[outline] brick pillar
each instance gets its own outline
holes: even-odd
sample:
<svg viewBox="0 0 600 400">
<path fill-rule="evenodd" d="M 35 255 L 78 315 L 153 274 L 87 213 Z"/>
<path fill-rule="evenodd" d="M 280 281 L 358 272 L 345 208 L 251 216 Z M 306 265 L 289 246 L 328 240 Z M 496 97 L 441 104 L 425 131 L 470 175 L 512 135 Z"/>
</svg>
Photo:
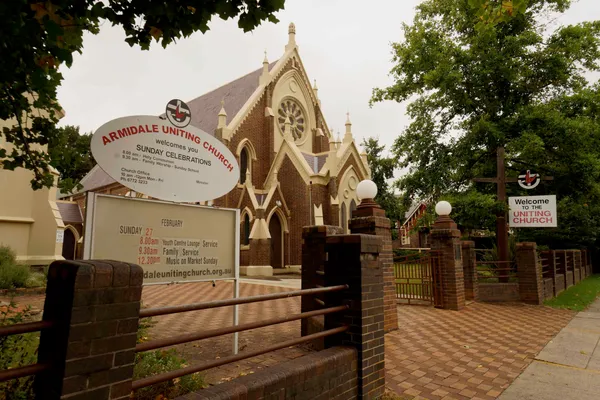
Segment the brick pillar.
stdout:
<svg viewBox="0 0 600 400">
<path fill-rule="evenodd" d="M 574 280 L 575 284 L 584 279 L 584 273 L 582 269 L 582 264 L 581 251 L 576 249 L 573 253 L 574 267 Z"/>
<path fill-rule="evenodd" d="M 396 294 L 394 273 L 391 230 L 391 221 L 385 215 L 385 211 L 378 206 L 372 199 L 363 199 L 361 203 L 353 213 L 353 218 L 349 221 L 349 226 L 352 233 L 374 235 L 378 236 L 382 241 L 382 248 L 379 256 L 379 260 L 382 264 L 384 284 L 385 331 L 385 333 L 398 329 L 397 303 Z"/>
<path fill-rule="evenodd" d="M 273 270 L 271 266 L 271 258 L 270 260 L 271 246 L 270 239 L 250 239 L 249 254 L 249 265 L 246 267 L 240 267 L 240 271 L 243 275 L 250 276 L 273 276 Z"/>
<path fill-rule="evenodd" d="M 113 261 L 58 261 L 50 264 L 43 319 L 56 322 L 55 328 L 41 332 L 38 358 L 40 363 L 53 363 L 52 370 L 41 373 L 36 377 L 35 388 L 38 398 L 80 400 L 129 399 L 133 374 L 143 276 L 140 266 Z"/>
<path fill-rule="evenodd" d="M 565 291 L 568 287 L 567 272 L 568 271 L 567 264 L 567 260 L 566 251 L 562 250 L 558 251 L 555 251 L 556 256 L 556 260 L 557 270 L 558 271 L 563 274 L 564 288 Z"/>
<path fill-rule="evenodd" d="M 537 250 L 537 245 L 533 242 L 525 242 L 517 244 L 516 256 L 517 260 L 517 269 L 519 284 L 519 289 L 521 301 L 532 304 L 542 305 L 544 298 L 544 292 L 541 265 L 538 261 Z"/>
<path fill-rule="evenodd" d="M 463 267 L 464 277 L 464 281 L 465 299 L 470 300 L 479 301 L 478 280 L 476 266 L 476 262 L 475 243 L 472 241 L 461 241 L 462 253 Z"/>
<path fill-rule="evenodd" d="M 342 233 L 342 228 L 338 226 L 332 226 L 322 225 L 316 226 L 304 227 L 302 235 L 302 289 L 310 289 L 325 285 L 324 274 L 324 268 L 326 257 L 325 245 L 327 237 Z M 323 327 L 323 316 L 301 320 L 301 335 L 304 336 L 321 331 Z M 319 300 L 323 301 L 324 296 L 301 296 L 301 312 L 306 312 L 324 308 L 319 304 Z M 322 348 L 322 341 L 314 344 L 317 348 Z"/>
<path fill-rule="evenodd" d="M 460 232 L 452 219 L 448 216 L 438 216 L 430 233 L 431 248 L 435 256 L 439 257 L 441 276 L 433 279 L 441 279 L 442 297 L 442 308 L 453 310 L 460 310 L 465 307 L 465 280 L 461 253 Z M 437 273 L 435 267 L 433 273 Z"/>
<path fill-rule="evenodd" d="M 552 280 L 553 288 L 553 290 L 552 297 L 556 297 L 558 295 L 557 284 L 557 272 L 556 253 L 553 249 L 548 252 L 548 256 L 549 258 L 548 263 L 549 273 Z"/>
<path fill-rule="evenodd" d="M 383 298 L 384 286 L 383 265 L 378 258 L 383 242 L 378 236 L 353 234 L 333 236 L 326 238 L 327 260 L 325 266 L 325 280 L 327 286 L 349 284 L 349 290 L 331 293 L 326 296 L 327 304 L 347 304 L 350 308 L 345 312 L 325 315 L 325 329 L 331 329 L 345 324 L 349 326 L 349 330 L 341 334 L 325 338 L 325 347 L 331 347 L 341 345 L 348 345 L 356 347 L 358 351 L 358 377 L 359 399 L 376 399 L 383 395 L 385 387 L 384 352 L 384 302 Z"/>
</svg>

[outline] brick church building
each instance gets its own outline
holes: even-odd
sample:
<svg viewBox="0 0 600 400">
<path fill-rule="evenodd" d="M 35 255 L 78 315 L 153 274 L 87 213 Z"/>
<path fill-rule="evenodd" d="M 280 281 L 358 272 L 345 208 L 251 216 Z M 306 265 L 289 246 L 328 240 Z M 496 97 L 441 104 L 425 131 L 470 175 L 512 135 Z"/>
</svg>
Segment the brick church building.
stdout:
<svg viewBox="0 0 600 400">
<path fill-rule="evenodd" d="M 225 196 L 211 201 L 208 205 L 241 209 L 241 223 L 240 266 L 243 275 L 271 275 L 274 268 L 300 268 L 301 258 L 302 226 L 323 224 L 340 226 L 347 232 L 349 218 L 359 202 L 355 189 L 360 181 L 370 177 L 366 154 L 361 154 L 353 138 L 351 123 L 348 116 L 343 137 L 335 136 L 329 128 L 323 115 L 316 85 L 312 86 L 299 54 L 295 38 L 295 25 L 290 23 L 288 40 L 283 56 L 270 64 L 266 57 L 261 68 L 188 102 L 192 115 L 191 125 L 213 135 L 227 145 L 237 159 L 241 173 L 237 186 Z M 86 191 L 101 193 L 145 197 L 122 186 L 96 165 L 81 182 L 83 190 L 67 198 L 83 210 Z"/>
</svg>

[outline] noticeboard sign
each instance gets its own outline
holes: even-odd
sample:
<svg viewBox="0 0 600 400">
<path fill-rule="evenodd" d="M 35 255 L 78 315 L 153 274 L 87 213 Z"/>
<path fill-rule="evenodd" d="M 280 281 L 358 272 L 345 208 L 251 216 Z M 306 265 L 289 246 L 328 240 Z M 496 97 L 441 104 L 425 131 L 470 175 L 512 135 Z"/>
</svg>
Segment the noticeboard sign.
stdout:
<svg viewBox="0 0 600 400">
<path fill-rule="evenodd" d="M 91 148 L 93 156 L 103 170 L 116 181 L 133 190 L 157 199 L 179 202 L 198 202 L 217 198 L 229 192 L 236 184 L 239 179 L 239 168 L 235 157 L 227 147 L 215 137 L 189 124 L 190 120 L 190 111 L 186 104 L 174 99 L 167 106 L 166 119 L 154 116 L 132 116 L 115 119 L 101 126 L 94 134 L 91 140 Z"/>
<path fill-rule="evenodd" d="M 239 240 L 239 210 L 176 204 L 159 201 L 89 193 L 86 208 L 86 227 L 84 249 L 84 259 L 112 259 L 140 265 L 144 271 L 144 284 L 220 280 L 237 278 L 239 274 L 239 258 L 237 249 Z"/>
<path fill-rule="evenodd" d="M 556 199 L 556 195 L 548 195 L 544 196 L 531 196 L 509 197 L 509 226 L 514 228 L 525 227 L 557 227 L 557 220 Z"/>
</svg>

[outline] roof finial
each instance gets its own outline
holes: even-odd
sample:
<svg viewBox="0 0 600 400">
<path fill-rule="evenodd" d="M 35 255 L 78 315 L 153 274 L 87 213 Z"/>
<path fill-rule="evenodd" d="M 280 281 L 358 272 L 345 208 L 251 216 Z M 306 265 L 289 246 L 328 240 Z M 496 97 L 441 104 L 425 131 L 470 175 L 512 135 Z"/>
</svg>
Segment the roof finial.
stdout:
<svg viewBox="0 0 600 400">
<path fill-rule="evenodd" d="M 352 124 L 350 120 L 349 113 L 348 111 L 347 114 L 347 119 L 345 124 L 346 130 L 344 137 L 344 143 L 350 143 L 353 141 L 352 130 Z"/>
<path fill-rule="evenodd" d="M 218 123 L 217 128 L 223 128 L 226 126 L 227 122 L 227 115 L 224 105 L 225 103 L 223 98 L 221 101 L 221 109 L 218 115 Z"/>
<path fill-rule="evenodd" d="M 267 56 L 267 52 L 265 48 L 264 54 L 263 67 L 261 76 L 259 78 L 259 83 L 260 85 L 265 84 L 269 81 L 269 64 Z"/>
<path fill-rule="evenodd" d="M 318 95 L 318 89 L 316 81 L 316 78 L 314 81 L 313 92 L 316 99 L 320 107 L 320 101 Z"/>
<path fill-rule="evenodd" d="M 296 29 L 295 25 L 292 21 L 289 26 L 288 33 L 288 43 L 286 46 L 286 51 L 287 51 L 296 47 L 296 39 L 295 41 Z"/>
</svg>

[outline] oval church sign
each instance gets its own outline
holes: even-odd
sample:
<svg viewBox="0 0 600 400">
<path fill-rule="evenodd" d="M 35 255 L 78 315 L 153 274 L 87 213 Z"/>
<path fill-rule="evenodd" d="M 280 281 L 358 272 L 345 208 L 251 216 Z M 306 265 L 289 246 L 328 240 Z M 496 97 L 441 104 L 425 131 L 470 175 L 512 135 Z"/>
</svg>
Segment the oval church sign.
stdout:
<svg viewBox="0 0 600 400">
<path fill-rule="evenodd" d="M 171 118 L 164 120 L 155 116 L 129 116 L 113 120 L 100 127 L 94 134 L 91 141 L 91 151 L 99 166 L 111 177 L 126 187 L 154 198 L 177 202 L 197 202 L 215 199 L 229 192 L 236 184 L 239 178 L 239 168 L 234 156 L 224 144 L 212 136 L 190 125 L 180 128 L 170 122 Z M 183 113 L 184 108 L 177 108 L 176 112 Z"/>
</svg>

